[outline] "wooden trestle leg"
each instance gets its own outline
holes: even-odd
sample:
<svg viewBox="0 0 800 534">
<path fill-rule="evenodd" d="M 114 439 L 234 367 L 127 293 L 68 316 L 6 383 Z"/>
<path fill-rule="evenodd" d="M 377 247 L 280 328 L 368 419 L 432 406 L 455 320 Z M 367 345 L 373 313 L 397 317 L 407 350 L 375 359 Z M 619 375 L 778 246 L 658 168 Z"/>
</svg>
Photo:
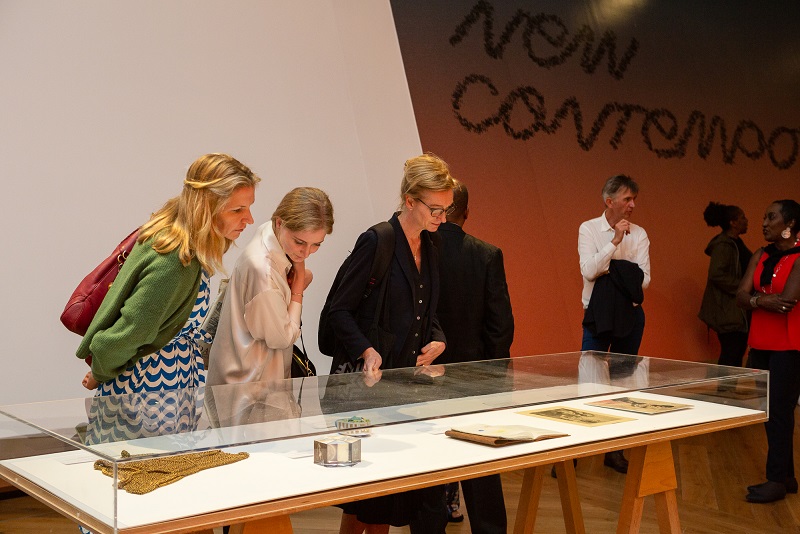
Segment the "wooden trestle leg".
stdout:
<svg viewBox="0 0 800 534">
<path fill-rule="evenodd" d="M 515 521 L 514 534 L 531 534 L 534 529 L 539 502 L 541 496 L 544 474 L 549 471 L 550 465 L 525 469 L 523 479 L 519 504 Z M 585 534 L 585 529 L 578 494 L 574 462 L 570 459 L 555 465 L 566 531 L 569 534 Z"/>
<path fill-rule="evenodd" d="M 672 452 L 671 443 L 666 441 L 635 448 L 631 450 L 618 526 L 616 534 L 633 534 L 639 532 L 641 523 L 644 500 L 646 496 L 653 495 L 655 500 L 659 529 L 662 534 L 677 534 L 681 532 L 676 499 L 677 480 Z"/>
</svg>

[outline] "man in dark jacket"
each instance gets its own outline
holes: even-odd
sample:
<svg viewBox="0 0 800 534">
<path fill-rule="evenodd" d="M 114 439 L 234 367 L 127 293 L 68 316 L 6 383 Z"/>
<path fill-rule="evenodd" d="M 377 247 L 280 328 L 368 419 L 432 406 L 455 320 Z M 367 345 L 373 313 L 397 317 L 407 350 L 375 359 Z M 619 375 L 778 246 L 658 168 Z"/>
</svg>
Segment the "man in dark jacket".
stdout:
<svg viewBox="0 0 800 534">
<path fill-rule="evenodd" d="M 435 360 L 436 364 L 474 361 L 490 359 L 509 358 L 514 330 L 514 323 L 504 268 L 502 250 L 466 233 L 462 228 L 469 215 L 467 187 L 458 182 L 453 191 L 455 209 L 447 218 L 447 223 L 441 224 L 437 232 L 441 238 L 440 251 L 440 291 L 437 313 L 441 327 L 448 341 L 445 351 Z M 500 475 L 491 475 L 461 482 L 472 533 L 505 533 L 508 528 Z"/>
</svg>

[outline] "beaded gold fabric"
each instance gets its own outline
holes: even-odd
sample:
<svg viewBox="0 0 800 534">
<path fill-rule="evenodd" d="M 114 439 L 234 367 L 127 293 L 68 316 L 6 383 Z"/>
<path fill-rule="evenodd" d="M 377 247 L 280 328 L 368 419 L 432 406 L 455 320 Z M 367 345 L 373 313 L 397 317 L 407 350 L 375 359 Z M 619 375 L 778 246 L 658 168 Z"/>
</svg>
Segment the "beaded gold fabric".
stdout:
<svg viewBox="0 0 800 534">
<path fill-rule="evenodd" d="M 168 457 L 129 462 L 118 464 L 118 488 L 133 494 L 144 494 L 177 481 L 185 477 L 206 469 L 231 464 L 248 458 L 249 454 L 245 452 L 235 453 L 226 453 L 215 449 L 196 453 L 189 453 Z M 97 460 L 94 464 L 94 469 L 100 471 L 109 477 L 113 477 L 113 463 L 105 460 Z M 121 454 L 123 458 L 132 458 L 128 452 L 123 450 Z"/>
</svg>

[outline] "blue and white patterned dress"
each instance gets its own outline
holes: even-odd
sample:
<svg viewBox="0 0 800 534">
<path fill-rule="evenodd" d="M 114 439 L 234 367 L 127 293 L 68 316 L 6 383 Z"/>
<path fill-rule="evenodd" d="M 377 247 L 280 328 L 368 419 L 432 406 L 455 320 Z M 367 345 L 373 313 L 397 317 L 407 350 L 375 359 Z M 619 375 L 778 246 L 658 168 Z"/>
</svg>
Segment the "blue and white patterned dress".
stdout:
<svg viewBox="0 0 800 534">
<path fill-rule="evenodd" d="M 98 388 L 97 395 L 101 396 L 173 389 L 181 389 L 205 385 L 206 374 L 196 342 L 203 339 L 204 335 L 200 330 L 200 326 L 208 311 L 209 305 L 209 278 L 207 273 L 203 270 L 199 290 L 193 309 L 185 326 L 166 346 L 152 354 L 142 357 L 114 379 L 103 383 Z"/>
<path fill-rule="evenodd" d="M 162 435 L 171 435 L 194 430 L 202 411 L 206 373 L 197 341 L 210 341 L 210 337 L 200 327 L 209 309 L 209 275 L 203 271 L 196 301 L 187 323 L 171 342 L 156 352 L 138 359 L 116 378 L 100 384 L 89 412 L 89 422 L 84 442 L 88 444 L 103 443 Z"/>
</svg>

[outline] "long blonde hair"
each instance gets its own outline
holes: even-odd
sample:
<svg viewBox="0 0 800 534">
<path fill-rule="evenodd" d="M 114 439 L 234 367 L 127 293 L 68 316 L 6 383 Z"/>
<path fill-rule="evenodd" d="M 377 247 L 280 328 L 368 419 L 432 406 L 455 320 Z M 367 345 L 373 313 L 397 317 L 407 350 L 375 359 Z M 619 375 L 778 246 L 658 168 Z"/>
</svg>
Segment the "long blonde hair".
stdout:
<svg viewBox="0 0 800 534">
<path fill-rule="evenodd" d="M 152 238 L 152 248 L 159 253 L 166 254 L 178 249 L 180 262 L 187 267 L 195 256 L 210 276 L 223 268 L 222 257 L 233 242 L 222 235 L 216 225 L 216 219 L 235 190 L 241 187 L 253 187 L 261 180 L 248 167 L 227 154 L 213 153 L 199 157 L 188 169 L 181 194 L 169 200 L 142 226 L 138 239 L 139 244 Z"/>
<path fill-rule="evenodd" d="M 287 229 L 294 232 L 308 230 L 324 229 L 327 234 L 331 234 L 333 230 L 334 219 L 333 214 L 333 207 L 327 194 L 318 188 L 308 187 L 299 187 L 292 190 L 284 196 L 274 212 L 271 219 L 274 233 L 277 229 L 276 224 L 279 217 Z"/>
</svg>

